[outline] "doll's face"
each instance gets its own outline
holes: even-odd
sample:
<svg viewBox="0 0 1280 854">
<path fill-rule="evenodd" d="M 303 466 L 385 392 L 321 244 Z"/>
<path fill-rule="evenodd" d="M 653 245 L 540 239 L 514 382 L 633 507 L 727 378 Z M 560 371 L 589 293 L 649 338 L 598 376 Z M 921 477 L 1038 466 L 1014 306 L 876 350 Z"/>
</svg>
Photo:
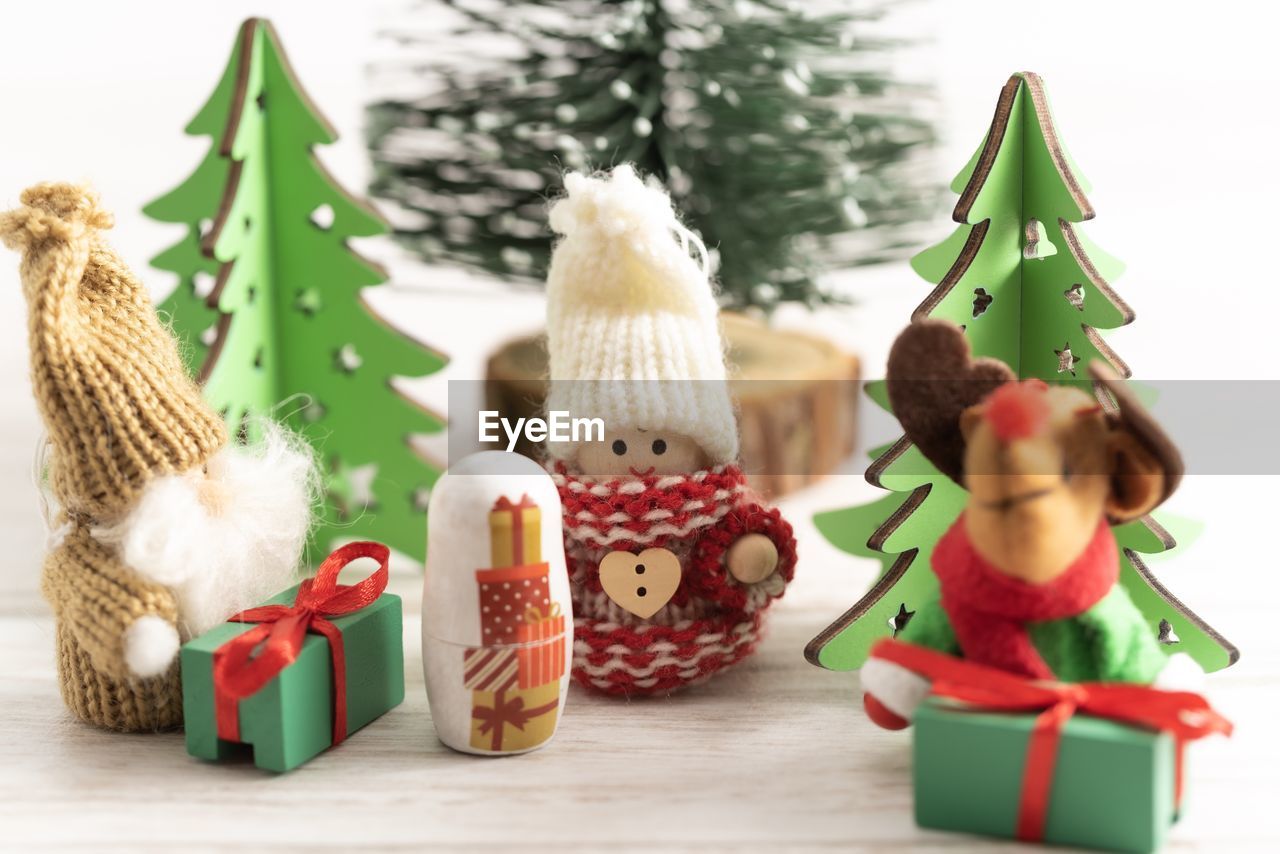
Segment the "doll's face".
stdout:
<svg viewBox="0 0 1280 854">
<path fill-rule="evenodd" d="M 627 476 L 641 477 L 649 475 L 684 474 L 706 468 L 708 463 L 706 454 L 696 440 L 682 434 L 665 431 L 634 429 L 606 430 L 603 442 L 588 442 L 581 445 L 576 458 L 577 468 L 584 476 L 603 479 Z"/>
</svg>

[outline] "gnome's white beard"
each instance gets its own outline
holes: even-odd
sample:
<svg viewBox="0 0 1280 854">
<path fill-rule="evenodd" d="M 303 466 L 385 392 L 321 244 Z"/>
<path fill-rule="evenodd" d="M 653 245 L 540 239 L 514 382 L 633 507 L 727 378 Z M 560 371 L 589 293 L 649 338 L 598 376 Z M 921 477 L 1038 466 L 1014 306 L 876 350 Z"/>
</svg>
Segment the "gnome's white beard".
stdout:
<svg viewBox="0 0 1280 854">
<path fill-rule="evenodd" d="M 157 478 L 147 485 L 138 504 L 119 522 L 93 531 L 98 540 L 116 544 L 125 563 L 141 575 L 174 591 L 179 607 L 179 626 L 183 639 L 192 638 L 291 585 L 311 522 L 311 508 L 316 489 L 316 473 L 308 446 L 278 426 L 265 423 L 263 440 L 254 446 L 229 445 L 210 460 L 206 472 L 196 471 Z"/>
</svg>

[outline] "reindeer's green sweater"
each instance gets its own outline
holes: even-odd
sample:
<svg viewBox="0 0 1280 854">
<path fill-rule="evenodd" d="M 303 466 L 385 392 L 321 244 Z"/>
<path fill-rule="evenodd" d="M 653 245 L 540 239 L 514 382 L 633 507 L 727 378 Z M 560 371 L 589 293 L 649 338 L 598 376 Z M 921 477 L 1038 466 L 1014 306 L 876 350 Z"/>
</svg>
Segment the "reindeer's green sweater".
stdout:
<svg viewBox="0 0 1280 854">
<path fill-rule="evenodd" d="M 1163 668 L 1167 659 L 1149 626 L 1124 589 L 1117 585 L 1107 596 L 1085 612 L 1072 618 L 1029 624 L 1032 643 L 1059 680 L 1071 682 L 1096 681 L 1116 681 L 1149 684 Z M 935 598 L 919 608 L 897 638 L 960 657 L 961 651 L 949 619 L 939 600 Z"/>
<path fill-rule="evenodd" d="M 1034 678 L 1055 678 L 1068 682 L 1089 681 L 1152 682 L 1165 665 L 1166 657 L 1152 629 L 1118 581 L 1120 556 L 1109 526 L 1101 520 L 1093 538 L 1074 562 L 1049 582 L 1032 585 L 1009 576 L 983 559 L 969 541 L 962 516 L 939 540 L 931 561 L 940 585 L 940 597 L 919 608 L 899 635 L 899 639 Z"/>
</svg>

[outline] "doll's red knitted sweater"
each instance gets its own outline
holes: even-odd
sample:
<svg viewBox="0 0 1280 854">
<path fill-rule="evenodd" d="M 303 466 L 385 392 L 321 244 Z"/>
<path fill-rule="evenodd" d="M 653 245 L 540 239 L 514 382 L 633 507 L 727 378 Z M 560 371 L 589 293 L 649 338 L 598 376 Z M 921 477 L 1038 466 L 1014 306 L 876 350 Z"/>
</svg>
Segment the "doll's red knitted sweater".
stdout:
<svg viewBox="0 0 1280 854">
<path fill-rule="evenodd" d="M 552 472 L 563 504 L 566 551 L 575 616 L 574 679 L 588 688 L 617 695 L 661 694 L 703 680 L 750 655 L 760 640 L 764 609 L 783 592 L 794 573 L 796 550 L 792 529 L 776 509 L 765 506 L 752 494 L 740 469 L 730 465 L 683 475 L 656 475 L 599 482 L 576 478 L 559 464 Z M 680 583 L 670 602 L 646 621 L 618 607 L 604 592 L 599 577 L 599 562 L 612 551 L 638 552 L 648 548 L 665 548 L 678 556 L 682 571 Z M 776 572 L 757 584 L 741 585 L 727 570 L 725 553 L 736 540 L 750 532 L 767 535 L 777 547 L 779 558 Z"/>
</svg>

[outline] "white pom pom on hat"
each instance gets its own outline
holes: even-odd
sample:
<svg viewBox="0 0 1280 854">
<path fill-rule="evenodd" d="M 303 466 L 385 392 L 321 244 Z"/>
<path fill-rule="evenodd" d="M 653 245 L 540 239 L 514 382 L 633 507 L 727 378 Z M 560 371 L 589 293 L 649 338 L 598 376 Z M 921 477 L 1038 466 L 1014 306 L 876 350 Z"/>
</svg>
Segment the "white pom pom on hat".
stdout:
<svg viewBox="0 0 1280 854">
<path fill-rule="evenodd" d="M 180 639 L 176 628 L 164 619 L 154 615 L 143 615 L 134 621 L 126 630 L 123 638 L 125 663 L 133 675 L 140 678 L 150 678 L 162 675 L 169 669 L 180 648 Z"/>
<path fill-rule="evenodd" d="M 570 236 L 576 231 L 595 229 L 610 236 L 631 239 L 640 250 L 651 236 L 676 229 L 679 221 L 667 195 L 661 189 L 646 186 L 632 166 L 625 164 L 616 168 L 611 174 L 594 177 L 579 173 L 570 173 L 565 176 L 566 197 L 553 204 L 549 217 L 552 229 L 561 235 Z"/>
<path fill-rule="evenodd" d="M 566 195 L 551 205 L 551 228 L 559 235 L 548 273 L 548 341 L 551 385 L 547 409 L 569 412 L 571 417 L 600 417 L 608 429 L 670 430 L 697 440 L 714 465 L 733 462 L 738 454 L 738 434 L 726 381 L 724 352 L 707 253 L 700 239 L 681 224 L 668 196 L 660 187 L 646 185 L 629 164 L 595 176 L 572 172 L 565 177 Z M 575 449 L 567 443 L 550 442 L 547 447 L 552 457 L 569 461 Z"/>
</svg>

